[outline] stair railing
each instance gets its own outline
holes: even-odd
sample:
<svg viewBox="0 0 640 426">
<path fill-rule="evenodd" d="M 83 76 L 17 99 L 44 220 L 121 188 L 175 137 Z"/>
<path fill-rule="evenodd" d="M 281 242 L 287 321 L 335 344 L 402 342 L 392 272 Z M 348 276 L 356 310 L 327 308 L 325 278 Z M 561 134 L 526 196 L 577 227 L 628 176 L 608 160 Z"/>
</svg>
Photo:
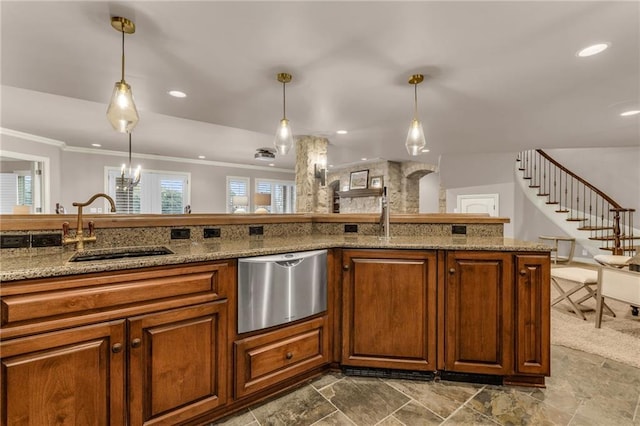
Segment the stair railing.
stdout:
<svg viewBox="0 0 640 426">
<path fill-rule="evenodd" d="M 578 230 L 590 232 L 590 240 L 601 241 L 601 249 L 610 251 L 617 255 L 633 255 L 635 251 L 634 241 L 640 237 L 634 237 L 633 215 L 635 209 L 623 208 L 609 196 L 559 163 L 541 149 L 523 151 L 518 154 L 519 169 L 523 172 L 523 178 L 530 181 L 528 187 L 538 189 L 538 196 L 547 197 L 546 205 L 557 205 L 556 212 L 567 214 L 567 221 L 579 222 Z"/>
</svg>

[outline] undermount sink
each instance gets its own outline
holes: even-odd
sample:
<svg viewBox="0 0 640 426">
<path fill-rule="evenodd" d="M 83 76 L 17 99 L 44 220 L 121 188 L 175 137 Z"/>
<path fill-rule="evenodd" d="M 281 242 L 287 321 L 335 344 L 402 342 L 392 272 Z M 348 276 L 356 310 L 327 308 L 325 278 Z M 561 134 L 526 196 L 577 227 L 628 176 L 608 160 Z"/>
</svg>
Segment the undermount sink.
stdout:
<svg viewBox="0 0 640 426">
<path fill-rule="evenodd" d="M 124 247 L 109 249 L 99 249 L 77 252 L 69 259 L 69 262 L 74 262 L 95 261 L 121 259 L 142 257 L 163 255 L 174 254 L 174 252 L 163 246 L 142 246 L 140 247 Z"/>
</svg>

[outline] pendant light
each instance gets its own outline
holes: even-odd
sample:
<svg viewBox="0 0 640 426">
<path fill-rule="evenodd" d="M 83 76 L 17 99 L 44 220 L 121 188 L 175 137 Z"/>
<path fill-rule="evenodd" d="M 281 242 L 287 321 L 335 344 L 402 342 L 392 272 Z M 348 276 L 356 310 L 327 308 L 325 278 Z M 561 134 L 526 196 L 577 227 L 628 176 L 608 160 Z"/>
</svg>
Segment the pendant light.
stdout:
<svg viewBox="0 0 640 426">
<path fill-rule="evenodd" d="M 133 34 L 135 31 L 135 26 L 133 22 L 123 17 L 111 17 L 111 26 L 122 34 L 122 50 L 121 81 L 115 83 L 114 90 L 107 111 L 107 118 L 115 130 L 122 133 L 130 133 L 139 121 L 139 116 L 134 101 L 130 85 L 125 82 L 125 65 L 124 42 L 125 34 Z"/>
<path fill-rule="evenodd" d="M 283 117 L 278 127 L 274 141 L 274 145 L 279 155 L 286 155 L 293 145 L 293 140 L 292 131 L 286 116 L 286 93 L 285 88 L 286 84 L 290 82 L 292 78 L 291 74 L 285 73 L 279 73 L 277 76 L 277 80 L 283 84 Z"/>
<path fill-rule="evenodd" d="M 418 120 L 417 107 L 417 85 L 423 81 L 424 77 L 422 74 L 416 74 L 411 76 L 408 82 L 414 85 L 414 97 L 415 101 L 414 108 L 414 117 L 410 124 L 410 125 L 405 144 L 407 150 L 410 155 L 415 156 L 421 153 L 422 149 L 426 146 L 426 142 L 423 130 L 422 123 Z"/>
<path fill-rule="evenodd" d="M 129 145 L 128 170 L 125 164 L 122 163 L 120 181 L 120 185 L 116 188 L 124 192 L 124 196 L 126 199 L 126 213 L 132 213 L 133 201 L 133 189 L 140 183 L 141 175 L 141 167 L 139 164 L 135 171 L 133 171 L 132 166 L 132 138 L 131 133 L 128 133 Z"/>
</svg>

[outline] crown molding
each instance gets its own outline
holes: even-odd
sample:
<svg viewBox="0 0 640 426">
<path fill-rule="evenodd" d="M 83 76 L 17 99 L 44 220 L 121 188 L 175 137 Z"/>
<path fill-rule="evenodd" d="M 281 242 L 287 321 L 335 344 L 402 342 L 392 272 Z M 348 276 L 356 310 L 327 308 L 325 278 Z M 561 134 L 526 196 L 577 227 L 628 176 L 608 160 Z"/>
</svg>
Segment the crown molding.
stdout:
<svg viewBox="0 0 640 426">
<path fill-rule="evenodd" d="M 116 151 L 69 146 L 65 142 L 40 136 L 1 127 L 0 128 L 0 134 L 3 134 L 35 142 L 56 146 L 62 150 L 68 152 L 73 152 L 94 155 L 106 155 L 120 157 L 128 157 L 128 152 Z M 164 161 L 211 166 L 258 170 L 272 172 L 277 172 L 295 174 L 295 170 L 262 166 L 206 160 L 164 156 L 153 154 L 148 154 L 136 153 L 134 157 L 142 159 L 150 159 Z"/>
</svg>

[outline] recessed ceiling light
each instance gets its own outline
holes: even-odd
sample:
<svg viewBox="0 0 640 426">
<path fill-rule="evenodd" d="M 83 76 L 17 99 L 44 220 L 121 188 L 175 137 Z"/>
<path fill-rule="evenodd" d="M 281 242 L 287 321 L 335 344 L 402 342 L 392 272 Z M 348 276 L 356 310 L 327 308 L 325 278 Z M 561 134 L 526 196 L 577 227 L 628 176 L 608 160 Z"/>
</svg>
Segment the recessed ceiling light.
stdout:
<svg viewBox="0 0 640 426">
<path fill-rule="evenodd" d="M 336 133 L 339 134 L 343 135 L 348 133 L 348 131 L 346 130 L 337 130 Z"/>
<path fill-rule="evenodd" d="M 333 168 L 334 166 L 331 164 L 328 165 L 329 168 Z"/>
<path fill-rule="evenodd" d="M 199 155 L 198 158 L 200 159 L 204 159 L 207 158 L 203 155 Z"/>
<path fill-rule="evenodd" d="M 101 144 L 97 143 L 92 143 L 91 145 L 94 147 L 101 147 Z"/>
<path fill-rule="evenodd" d="M 631 116 L 635 115 L 640 114 L 640 110 L 630 110 L 622 113 L 620 115 L 624 117 Z"/>
<path fill-rule="evenodd" d="M 608 48 L 610 44 L 608 43 L 599 43 L 592 45 L 582 49 L 578 51 L 577 56 L 582 57 L 587 57 L 595 55 L 602 52 Z"/>
<path fill-rule="evenodd" d="M 421 152 L 423 153 L 427 153 L 431 151 L 428 149 L 422 149 Z"/>
<path fill-rule="evenodd" d="M 274 167 L 276 165 L 273 163 L 269 163 L 268 166 Z"/>
<path fill-rule="evenodd" d="M 365 161 L 368 159 L 364 157 L 360 159 L 362 160 L 360 161 Z"/>
<path fill-rule="evenodd" d="M 169 96 L 170 95 L 177 98 L 184 98 L 188 95 L 187 94 L 181 91 L 175 90 L 172 90 L 168 91 Z"/>
</svg>

